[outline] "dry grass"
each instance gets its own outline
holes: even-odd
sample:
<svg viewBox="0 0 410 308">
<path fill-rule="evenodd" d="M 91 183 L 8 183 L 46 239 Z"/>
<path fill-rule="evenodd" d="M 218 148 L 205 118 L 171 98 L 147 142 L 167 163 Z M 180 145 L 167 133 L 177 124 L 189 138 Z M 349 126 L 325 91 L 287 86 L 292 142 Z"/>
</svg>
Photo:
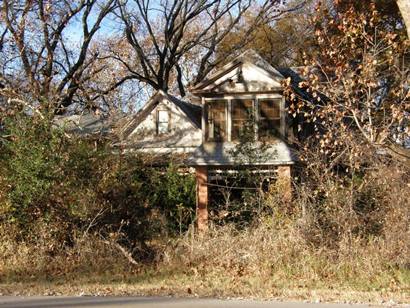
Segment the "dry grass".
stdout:
<svg viewBox="0 0 410 308">
<path fill-rule="evenodd" d="M 244 290 L 253 296 L 265 296 L 269 294 L 269 289 L 308 289 L 312 290 L 316 289 L 370 291 L 389 291 L 409 294 L 410 280 L 410 273 L 408 269 L 398 267 L 392 264 L 390 257 L 390 252 L 385 249 L 385 241 L 359 241 L 351 242 L 343 241 L 337 250 L 323 248 L 319 249 L 308 245 L 298 230 L 298 224 L 283 226 L 273 226 L 268 223 L 264 222 L 257 229 L 238 232 L 229 228 L 225 228 L 212 232 L 205 238 L 193 240 L 187 239 L 173 252 L 169 252 L 169 257 L 166 261 L 170 266 L 186 268 L 198 281 L 208 281 L 212 283 L 222 277 L 231 290 L 237 290 L 239 296 Z"/>
<path fill-rule="evenodd" d="M 395 264 L 386 248 L 386 243 L 381 240 L 342 242 L 337 251 L 333 249 L 318 249 L 307 244 L 300 229 L 300 221 L 294 220 L 280 225 L 269 219 L 260 222 L 258 227 L 240 231 L 230 226 L 214 228 L 205 236 L 200 237 L 191 232 L 182 238 L 157 245 L 160 257 L 153 263 L 133 267 L 116 249 L 93 238 L 85 238 L 77 242 L 74 247 L 54 256 L 48 255 L 46 246 L 36 248 L 21 243 L 18 247 L 12 242 L 3 241 L 0 252 L 3 257 L 0 266 L 1 275 L 0 292 L 4 294 L 97 294 L 101 295 L 114 294 L 237 297 L 260 298 L 281 298 L 301 300 L 359 302 L 381 303 L 391 301 L 398 303 L 410 303 L 410 270 Z"/>
</svg>

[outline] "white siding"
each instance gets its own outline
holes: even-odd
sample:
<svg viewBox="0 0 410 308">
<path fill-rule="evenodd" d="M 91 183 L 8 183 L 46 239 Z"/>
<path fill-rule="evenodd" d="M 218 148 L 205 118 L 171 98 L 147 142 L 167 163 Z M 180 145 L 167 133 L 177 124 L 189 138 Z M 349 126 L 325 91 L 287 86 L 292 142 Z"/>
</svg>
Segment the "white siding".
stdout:
<svg viewBox="0 0 410 308">
<path fill-rule="evenodd" d="M 270 91 L 281 87 L 281 80 L 276 78 L 272 78 L 267 72 L 254 65 L 250 63 L 244 63 L 230 72 L 224 75 L 217 79 L 211 84 L 204 88 L 204 91 L 210 91 L 227 93 L 240 92 L 253 92 Z M 238 75 L 242 75 L 242 80 L 238 81 Z"/>
<path fill-rule="evenodd" d="M 202 133 L 200 129 L 196 127 L 184 113 L 174 104 L 163 98 L 159 103 L 150 113 L 134 130 L 129 136 L 129 140 L 138 147 L 142 147 L 146 149 L 151 148 L 162 148 L 166 151 L 167 148 L 186 148 L 199 146 L 202 142 Z M 170 111 L 170 130 L 168 133 L 159 135 L 157 133 L 157 110 L 165 110 L 165 109 Z"/>
</svg>

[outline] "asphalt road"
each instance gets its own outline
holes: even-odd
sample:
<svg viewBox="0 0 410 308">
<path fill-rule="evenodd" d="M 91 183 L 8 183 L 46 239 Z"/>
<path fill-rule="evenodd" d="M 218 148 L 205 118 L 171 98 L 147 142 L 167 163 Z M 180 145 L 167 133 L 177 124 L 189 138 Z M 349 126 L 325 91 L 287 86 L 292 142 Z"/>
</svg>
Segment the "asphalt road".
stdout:
<svg viewBox="0 0 410 308">
<path fill-rule="evenodd" d="M 119 307 L 125 308 L 134 307 L 177 308 L 206 308 L 260 308 L 346 308 L 350 307 L 357 308 L 370 306 L 364 305 L 332 304 L 320 303 L 307 303 L 266 301 L 234 300 L 204 299 L 189 298 L 153 297 L 93 297 L 89 296 L 81 297 L 55 297 L 51 296 L 47 297 L 20 297 L 4 296 L 0 298 L 0 308 L 13 307 L 13 308 L 34 307 L 95 307 L 99 308 L 102 307 L 106 308 Z"/>
</svg>

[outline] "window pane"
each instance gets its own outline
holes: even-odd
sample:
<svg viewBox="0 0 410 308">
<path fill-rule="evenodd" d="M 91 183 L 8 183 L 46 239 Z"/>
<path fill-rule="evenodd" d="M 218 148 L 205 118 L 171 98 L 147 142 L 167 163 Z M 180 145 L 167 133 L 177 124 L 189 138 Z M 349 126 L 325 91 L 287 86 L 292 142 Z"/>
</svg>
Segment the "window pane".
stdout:
<svg viewBox="0 0 410 308">
<path fill-rule="evenodd" d="M 259 123 L 259 136 L 260 140 L 273 139 L 280 136 L 280 119 L 275 120 L 265 119 L 266 120 L 261 120 Z"/>
<path fill-rule="evenodd" d="M 268 118 L 272 119 L 276 118 L 280 118 L 280 100 L 260 100 L 259 103 L 260 118 Z"/>
<path fill-rule="evenodd" d="M 280 136 L 281 129 L 280 108 L 280 99 L 272 100 L 265 99 L 263 100 L 259 100 L 259 127 L 258 132 L 260 140 L 270 140 L 276 138 Z"/>
<path fill-rule="evenodd" d="M 206 108 L 207 111 L 206 116 L 206 140 L 211 141 L 226 141 L 226 103 L 225 99 L 220 101 L 214 101 L 207 103 Z"/>
<path fill-rule="evenodd" d="M 168 132 L 169 130 L 169 111 L 167 110 L 160 110 L 158 111 L 157 124 L 157 128 L 158 134 L 163 134 Z"/>
<path fill-rule="evenodd" d="M 160 110 L 158 114 L 158 121 L 161 122 L 168 122 L 169 118 L 169 114 L 168 111 L 162 110 Z"/>
<path fill-rule="evenodd" d="M 253 107 L 253 100 L 232 100 L 232 135 L 231 133 L 232 140 L 238 140 L 245 136 L 248 133 L 253 135 L 254 130 Z"/>
<path fill-rule="evenodd" d="M 159 122 L 158 125 L 158 133 L 160 134 L 167 133 L 168 131 L 168 123 L 166 122 Z"/>
</svg>

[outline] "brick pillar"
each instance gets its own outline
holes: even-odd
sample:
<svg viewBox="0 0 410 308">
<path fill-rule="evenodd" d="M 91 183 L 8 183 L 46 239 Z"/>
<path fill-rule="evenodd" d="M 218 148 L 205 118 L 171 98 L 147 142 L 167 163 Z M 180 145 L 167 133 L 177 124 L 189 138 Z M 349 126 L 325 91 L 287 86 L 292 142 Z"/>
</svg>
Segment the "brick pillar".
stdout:
<svg viewBox="0 0 410 308">
<path fill-rule="evenodd" d="M 292 195 L 291 174 L 291 166 L 287 165 L 283 165 L 285 166 L 278 166 L 277 169 L 277 176 L 278 174 L 277 181 L 277 186 L 280 193 L 282 194 L 284 203 L 285 202 L 290 202 L 292 199 Z"/>
<path fill-rule="evenodd" d="M 207 184 L 208 176 L 208 170 L 206 166 L 197 166 L 196 169 L 196 204 L 197 226 L 199 232 L 203 232 L 207 231 L 208 227 L 208 188 Z"/>
</svg>

